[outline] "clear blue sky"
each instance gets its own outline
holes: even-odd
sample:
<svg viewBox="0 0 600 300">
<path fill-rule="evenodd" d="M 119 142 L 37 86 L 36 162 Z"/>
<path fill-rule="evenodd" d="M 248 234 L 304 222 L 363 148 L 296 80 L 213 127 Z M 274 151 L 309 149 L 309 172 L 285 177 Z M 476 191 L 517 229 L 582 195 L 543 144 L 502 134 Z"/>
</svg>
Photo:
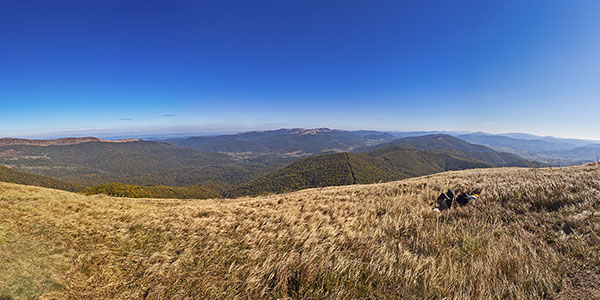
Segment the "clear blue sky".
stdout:
<svg viewBox="0 0 600 300">
<path fill-rule="evenodd" d="M 557 136 L 600 139 L 600 1 L 505 1 L 292 1 L 80 1 L 47 1 L 0 1 L 0 136 L 95 135 L 134 134 L 156 132 L 218 132 L 285 127 L 326 127 L 348 129 L 407 130 L 461 130 L 495 132 L 525 132 Z"/>
</svg>

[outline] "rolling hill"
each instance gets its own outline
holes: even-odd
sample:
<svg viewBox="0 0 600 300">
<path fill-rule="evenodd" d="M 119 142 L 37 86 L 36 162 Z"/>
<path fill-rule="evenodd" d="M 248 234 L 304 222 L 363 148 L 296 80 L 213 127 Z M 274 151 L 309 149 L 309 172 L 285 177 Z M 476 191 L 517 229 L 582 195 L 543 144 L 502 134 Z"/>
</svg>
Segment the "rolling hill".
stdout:
<svg viewBox="0 0 600 300">
<path fill-rule="evenodd" d="M 562 159 L 564 164 L 565 163 L 582 161 L 587 162 L 597 162 L 600 158 L 600 144 L 592 144 L 584 146 L 578 147 L 566 150 L 562 150 L 544 151 L 540 153 L 549 157 L 558 158 Z"/>
<path fill-rule="evenodd" d="M 242 184 L 224 194 L 233 197 L 247 195 L 255 195 L 288 192 L 308 188 L 366 183 L 373 183 L 431 174 L 445 171 L 506 166 L 537 166 L 541 165 L 520 158 L 514 155 L 506 153 L 500 153 L 483 146 L 471 144 L 456 138 L 445 135 L 427 135 L 429 136 L 402 138 L 389 143 L 363 149 L 375 149 L 368 152 L 356 153 L 342 153 L 319 155 L 302 159 L 277 171 Z"/>
<path fill-rule="evenodd" d="M 120 197 L 139 198 L 168 198 L 191 199 L 197 199 L 216 198 L 220 196 L 220 193 L 205 186 L 187 186 L 183 187 L 155 185 L 156 186 L 141 186 L 129 185 L 121 183 L 110 183 L 99 185 L 89 188 L 79 185 L 49 177 L 19 171 L 0 165 L 0 182 L 14 183 L 19 184 L 43 187 L 73 192 L 80 192 L 88 195 L 99 194 L 103 194 Z"/>
<path fill-rule="evenodd" d="M 51 188 L 68 191 L 75 192 L 83 191 L 85 188 L 82 186 L 75 184 L 48 177 L 19 171 L 0 165 L 0 182 L 4 182 L 28 185 Z"/>
<path fill-rule="evenodd" d="M 395 180 L 407 177 L 401 173 L 397 172 L 380 162 L 362 154 L 341 153 L 314 156 L 302 159 L 282 169 L 244 184 L 226 193 L 229 196 L 255 195 L 269 193 L 280 193 L 315 187 L 346 185 L 377 182 Z"/>
<path fill-rule="evenodd" d="M 96 141 L 75 144 L 38 146 L 24 145 L 0 146 L 0 163 L 19 170 L 69 181 L 79 184 L 89 186 L 113 182 L 121 182 L 140 185 L 171 185 L 175 186 L 194 185 L 209 183 L 220 184 L 237 183 L 248 179 L 257 174 L 265 173 L 284 165 L 287 161 L 279 159 L 276 163 L 266 159 L 262 161 L 241 161 L 224 154 L 181 148 L 165 143 L 145 141 L 136 141 L 119 143 Z"/>
<path fill-rule="evenodd" d="M 372 131 L 354 131 L 332 130 L 327 128 L 309 129 L 295 128 L 297 129 L 282 129 L 270 131 L 258 131 L 219 136 L 197 137 L 182 139 L 170 139 L 165 141 L 174 145 L 205 151 L 233 153 L 260 154 L 270 153 L 275 154 L 292 154 L 299 156 L 329 152 L 338 152 L 347 151 L 359 147 L 376 144 L 392 140 L 393 136 L 387 133 Z"/>
<path fill-rule="evenodd" d="M 547 162 L 552 161 L 554 165 L 559 161 L 564 165 L 574 165 L 596 161 L 599 147 L 592 141 L 569 139 L 563 139 L 548 137 L 541 137 L 517 134 L 513 134 L 509 136 L 484 134 L 481 133 L 457 135 L 457 137 L 466 141 L 487 146 L 497 150 L 516 154 L 523 158 Z"/>
<path fill-rule="evenodd" d="M 498 152 L 488 147 L 481 145 L 472 144 L 458 138 L 442 134 L 435 134 L 430 135 L 402 138 L 386 143 L 362 149 L 363 150 L 371 150 L 393 146 L 406 146 L 425 151 L 432 151 L 440 153 L 444 153 L 455 156 L 466 157 L 482 161 L 495 166 L 503 166 L 526 167 L 531 166 L 532 162 L 513 154 L 508 153 Z"/>
<path fill-rule="evenodd" d="M 203 166 L 221 163 L 229 163 L 233 161 L 229 156 L 217 153 L 203 152 L 180 148 L 164 143 L 141 141 L 122 143 L 90 142 L 68 145 L 32 146 L 26 145 L 0 146 L 0 153 L 11 151 L 12 155 L 2 155 L 2 159 L 5 164 L 21 164 L 25 169 L 30 161 L 31 170 L 42 173 L 47 172 L 55 176 L 61 170 L 64 175 L 85 173 L 93 169 L 95 173 L 104 173 L 116 175 L 126 175 L 159 172 L 192 166 Z M 36 168 L 34 163 L 45 162 L 47 168 L 42 167 Z"/>
<path fill-rule="evenodd" d="M 529 160 L 534 160 L 548 163 L 554 165 L 576 165 L 588 163 L 596 161 L 596 152 L 593 148 L 600 143 L 597 141 L 591 140 L 560 138 L 518 133 L 496 134 L 492 134 L 477 132 L 475 133 L 461 133 L 451 134 L 455 137 L 471 143 L 483 145 L 491 148 L 497 151 L 512 153 Z"/>
<path fill-rule="evenodd" d="M 297 156 L 282 157 L 279 153 L 254 154 L 247 156 L 234 156 L 216 152 L 202 151 L 174 146 L 167 143 L 133 140 L 110 142 L 92 138 L 53 140 L 43 144 L 35 140 L 5 140 L 8 145 L 0 146 L 0 163 L 9 166 L 14 169 L 51 177 L 87 187 L 89 193 L 105 193 L 111 195 L 128 195 L 135 197 L 211 198 L 218 195 L 237 196 L 287 192 L 306 188 L 388 181 L 452 170 L 506 166 L 528 166 L 533 164 L 512 154 L 497 152 L 485 146 L 475 145 L 447 135 L 431 135 L 401 138 L 386 143 L 355 148 L 371 151 L 359 153 L 334 152 L 330 154 L 315 155 L 301 159 Z M 344 139 L 347 146 L 354 143 L 364 145 L 385 139 L 380 133 L 364 131 L 354 132 L 337 131 L 326 129 L 302 129 L 244 133 L 238 135 L 253 143 L 271 147 L 276 144 L 279 150 L 307 154 L 302 147 L 307 151 L 324 151 L 323 147 L 311 148 L 312 143 L 320 143 L 325 139 L 330 139 L 330 146 L 340 139 Z M 213 147 L 221 143 L 213 141 Z"/>
<path fill-rule="evenodd" d="M 532 139 L 520 139 L 497 135 L 492 135 L 480 133 L 475 133 L 471 134 L 458 135 L 457 138 L 464 140 L 468 142 L 487 146 L 495 149 L 495 150 L 518 154 L 526 154 L 544 151 L 565 150 L 577 147 L 576 145 L 568 142 L 555 141 Z"/>
<path fill-rule="evenodd" d="M 539 140 L 552 142 L 563 143 L 571 144 L 577 146 L 575 147 L 580 147 L 592 144 L 598 143 L 600 141 L 580 139 L 566 138 L 560 138 L 549 136 L 539 136 L 530 134 L 516 133 L 505 133 L 503 134 L 497 134 L 500 136 L 504 136 L 524 140 Z"/>
<path fill-rule="evenodd" d="M 382 164 L 386 164 L 388 168 L 406 175 L 404 177 L 412 177 L 426 175 L 445 171 L 478 168 L 484 168 L 495 167 L 491 164 L 471 157 L 460 156 L 434 151 L 423 151 L 407 146 L 387 146 L 364 154 L 377 160 Z"/>
<path fill-rule="evenodd" d="M 545 169 L 503 168 L 456 171 L 380 184 L 347 186 L 305 190 L 287 194 L 253 198 L 202 200 L 133 199 L 82 195 L 36 187 L 0 183 L 0 271 L 0 298 L 13 299 L 290 299 L 597 299 L 600 294 L 600 251 L 600 212 L 597 201 L 600 197 L 600 170 L 598 164 L 574 167 Z M 437 213 L 429 206 L 439 193 L 448 189 L 480 193 L 480 199 L 467 206 Z"/>
</svg>

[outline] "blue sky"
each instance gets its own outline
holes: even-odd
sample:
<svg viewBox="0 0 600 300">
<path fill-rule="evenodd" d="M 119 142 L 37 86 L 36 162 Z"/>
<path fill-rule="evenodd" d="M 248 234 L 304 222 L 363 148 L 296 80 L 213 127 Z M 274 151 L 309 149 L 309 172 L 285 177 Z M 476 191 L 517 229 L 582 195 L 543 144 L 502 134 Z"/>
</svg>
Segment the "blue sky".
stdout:
<svg viewBox="0 0 600 300">
<path fill-rule="evenodd" d="M 326 127 L 346 129 L 407 130 L 459 130 L 497 132 L 524 132 L 565 137 L 600 139 L 600 1 L 255 1 L 0 1 L 0 136 L 109 135 L 179 132 L 224 132 L 285 127 Z"/>
</svg>

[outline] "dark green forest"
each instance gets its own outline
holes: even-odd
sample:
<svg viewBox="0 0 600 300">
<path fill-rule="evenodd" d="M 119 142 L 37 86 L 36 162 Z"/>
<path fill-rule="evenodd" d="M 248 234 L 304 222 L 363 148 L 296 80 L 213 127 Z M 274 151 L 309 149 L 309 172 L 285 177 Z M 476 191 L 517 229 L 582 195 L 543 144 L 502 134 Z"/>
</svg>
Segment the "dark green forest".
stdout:
<svg viewBox="0 0 600 300">
<path fill-rule="evenodd" d="M 283 130 L 268 132 L 253 132 L 236 135 L 188 139 L 186 143 L 193 142 L 197 145 L 212 145 L 210 149 L 225 147 L 232 151 L 249 150 L 256 148 L 259 152 L 227 153 L 204 151 L 181 147 L 162 142 L 136 141 L 117 143 L 95 141 L 66 145 L 33 146 L 29 145 L 9 145 L 0 147 L 0 165 L 6 165 L 0 171 L 1 181 L 35 185 L 91 194 L 105 194 L 124 197 L 171 198 L 193 198 L 234 197 L 272 193 L 281 193 L 309 188 L 390 181 L 451 170 L 513 166 L 524 167 L 541 165 L 508 153 L 501 153 L 484 146 L 472 144 L 448 135 L 428 135 L 391 140 L 387 134 L 376 134 L 368 131 L 351 133 L 321 129 L 311 131 Z M 346 147 L 353 152 L 334 151 L 326 147 Z M 370 145 L 375 141 L 380 141 L 375 145 Z"/>
</svg>

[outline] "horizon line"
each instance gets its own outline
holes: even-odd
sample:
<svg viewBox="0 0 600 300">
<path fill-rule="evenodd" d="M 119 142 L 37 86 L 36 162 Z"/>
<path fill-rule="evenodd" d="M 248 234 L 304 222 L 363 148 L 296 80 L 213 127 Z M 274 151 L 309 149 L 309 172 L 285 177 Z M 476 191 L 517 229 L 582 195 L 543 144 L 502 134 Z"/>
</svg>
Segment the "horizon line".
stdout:
<svg viewBox="0 0 600 300">
<path fill-rule="evenodd" d="M 541 135 L 536 133 L 522 132 L 501 132 L 497 133 L 481 131 L 455 130 L 393 130 L 371 129 L 348 129 L 324 127 L 287 127 L 256 129 L 212 131 L 170 131 L 160 132 L 157 127 L 157 131 L 136 132 L 126 131 L 110 133 L 106 131 L 89 129 L 90 130 L 81 130 L 83 134 L 77 134 L 75 130 L 66 130 L 39 134 L 23 135 L 0 136 L 1 139 L 50 140 L 54 140 L 72 138 L 97 138 L 110 140 L 132 138 L 142 139 L 145 137 L 149 138 L 166 137 L 177 137 L 210 136 L 229 135 L 254 132 L 264 132 L 282 130 L 308 130 L 323 129 L 337 131 L 347 131 L 351 132 L 362 131 L 371 131 L 389 133 L 416 133 L 433 134 L 437 133 L 446 134 L 480 134 L 502 136 L 518 134 L 529 135 L 539 138 L 547 138 L 570 139 L 595 142 L 600 143 L 600 140 L 592 138 L 568 137 L 549 135 Z M 521 138 L 509 137 L 516 139 L 523 139 Z"/>
</svg>

